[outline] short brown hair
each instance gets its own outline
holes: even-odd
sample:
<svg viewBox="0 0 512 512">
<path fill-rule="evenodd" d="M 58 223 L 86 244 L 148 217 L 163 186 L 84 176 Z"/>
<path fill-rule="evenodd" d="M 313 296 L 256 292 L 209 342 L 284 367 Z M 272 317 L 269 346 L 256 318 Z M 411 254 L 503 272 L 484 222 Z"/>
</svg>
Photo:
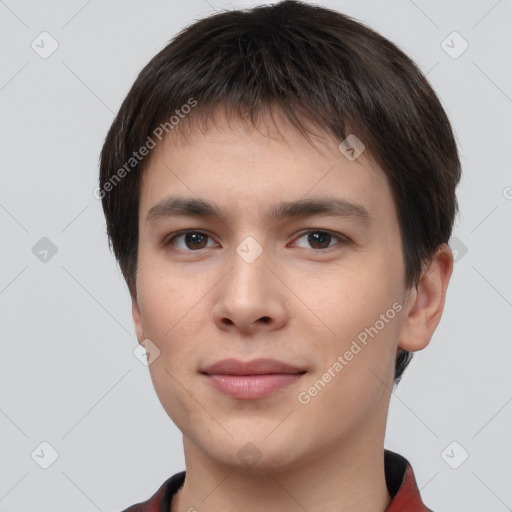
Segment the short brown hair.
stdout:
<svg viewBox="0 0 512 512">
<path fill-rule="evenodd" d="M 136 297 L 139 195 L 142 172 L 149 159 L 140 157 L 139 150 L 150 148 L 156 133 L 184 127 L 193 120 L 206 120 L 221 106 L 227 112 L 252 121 L 267 108 L 280 108 L 297 129 L 307 137 L 311 124 L 342 141 L 351 133 L 357 136 L 384 172 L 391 188 L 399 220 L 407 287 L 418 283 L 424 263 L 431 259 L 439 245 L 449 241 L 458 206 L 455 191 L 461 172 L 457 146 L 448 118 L 437 96 L 415 63 L 391 42 L 360 22 L 336 11 L 291 0 L 272 5 L 217 13 L 194 23 L 182 31 L 143 68 L 130 90 L 109 130 L 101 152 L 99 189 L 110 243 L 132 296 Z M 413 354 L 403 350 L 396 358 L 395 383 L 399 381 Z M 193 113 L 183 115 L 185 105 L 194 105 Z"/>
</svg>

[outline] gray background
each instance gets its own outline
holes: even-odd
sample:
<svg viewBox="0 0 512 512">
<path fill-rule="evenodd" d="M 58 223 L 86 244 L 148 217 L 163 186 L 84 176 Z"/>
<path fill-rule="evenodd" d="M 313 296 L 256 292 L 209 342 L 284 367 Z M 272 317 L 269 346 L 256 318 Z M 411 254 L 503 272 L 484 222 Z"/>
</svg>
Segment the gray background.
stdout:
<svg viewBox="0 0 512 512">
<path fill-rule="evenodd" d="M 151 495 L 168 476 L 185 469 L 180 433 L 161 407 L 152 386 L 147 368 L 132 354 L 137 345 L 132 324 L 128 292 L 108 248 L 100 202 L 92 195 L 97 183 L 98 156 L 106 132 L 137 73 L 180 28 L 218 9 L 251 6 L 257 2 L 212 0 L 166 1 L 42 1 L 0 0 L 0 124 L 1 155 L 0 222 L 2 241 L 0 256 L 0 297 L 2 352 L 0 359 L 0 512 L 118 511 Z M 510 163 L 512 102 L 512 1 L 339 0 L 317 2 L 355 17 L 393 41 L 418 63 L 439 95 L 452 122 L 461 151 L 464 176 L 458 190 L 461 213 L 457 218 L 452 244 L 457 258 L 444 315 L 429 347 L 417 355 L 391 400 L 386 446 L 406 456 L 412 464 L 425 502 L 437 512 L 512 511 L 511 463 L 512 383 L 509 370 L 512 357 L 511 315 L 512 299 L 512 176 Z M 48 442 L 59 456 L 46 470 L 39 466 L 51 463 L 51 448 L 40 443 Z M 45 59 L 40 54 L 51 49 L 52 38 L 59 43 L 56 51 Z M 52 252 L 43 236 L 49 239 L 58 251 Z M 460 55 L 465 40 L 470 46 Z"/>
</svg>

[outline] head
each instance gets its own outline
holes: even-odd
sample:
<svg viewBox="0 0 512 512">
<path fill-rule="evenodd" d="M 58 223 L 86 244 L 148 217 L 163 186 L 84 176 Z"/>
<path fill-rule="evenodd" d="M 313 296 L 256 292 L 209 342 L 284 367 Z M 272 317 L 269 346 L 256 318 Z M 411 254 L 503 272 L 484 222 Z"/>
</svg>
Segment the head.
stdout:
<svg viewBox="0 0 512 512">
<path fill-rule="evenodd" d="M 299 2 L 288 1 L 244 11 L 224 12 L 196 22 L 176 36 L 139 74 L 111 127 L 101 153 L 100 192 L 109 239 L 130 292 L 139 340 L 151 339 L 161 354 L 149 367 L 159 398 L 171 417 L 197 445 L 201 444 L 200 424 L 206 429 L 206 415 L 182 388 L 213 405 L 218 422 L 237 437 L 256 439 L 272 453 L 259 434 L 276 422 L 272 401 L 288 400 L 287 390 L 263 401 L 240 401 L 217 395 L 200 380 L 200 370 L 217 359 L 270 357 L 302 365 L 308 385 L 300 403 L 298 386 L 294 405 L 320 415 L 322 410 L 359 409 L 354 419 L 345 419 L 336 432 L 354 432 L 372 414 L 385 415 L 391 385 L 398 383 L 414 351 L 425 348 L 439 322 L 452 265 L 448 244 L 457 207 L 455 189 L 461 175 L 455 137 L 439 99 L 415 64 L 391 42 L 349 16 Z M 326 207 L 304 203 L 321 198 L 344 200 L 342 216 L 331 215 Z M 298 202 L 285 216 L 269 215 L 278 203 Z M 288 435 L 308 436 L 290 419 Z M 334 365 L 339 354 L 347 354 L 341 369 Z M 181 229 L 192 232 L 175 238 Z M 167 215 L 179 210 L 189 215 Z M 170 197 L 196 201 L 169 201 Z M 211 212 L 204 203 L 219 207 Z"/>
</svg>

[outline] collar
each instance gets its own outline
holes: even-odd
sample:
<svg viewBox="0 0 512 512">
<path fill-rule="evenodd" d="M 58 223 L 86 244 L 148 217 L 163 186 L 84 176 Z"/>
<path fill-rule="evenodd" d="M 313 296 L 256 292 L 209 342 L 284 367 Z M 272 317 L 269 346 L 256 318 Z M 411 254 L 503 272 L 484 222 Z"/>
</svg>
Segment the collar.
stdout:
<svg viewBox="0 0 512 512">
<path fill-rule="evenodd" d="M 423 504 L 413 471 L 411 466 L 407 459 L 397 453 L 385 449 L 384 454 L 385 475 L 387 488 L 392 500 L 385 512 L 433 512 Z M 174 475 L 165 481 L 151 498 L 144 502 L 134 505 L 122 512 L 169 512 L 172 498 L 183 484 L 185 479 L 186 472 L 183 471 Z"/>
<path fill-rule="evenodd" d="M 388 491 L 392 498 L 392 500 L 385 512 L 433 512 L 425 506 L 421 498 L 412 467 L 407 459 L 397 453 L 387 450 L 384 453 L 385 474 Z"/>
</svg>

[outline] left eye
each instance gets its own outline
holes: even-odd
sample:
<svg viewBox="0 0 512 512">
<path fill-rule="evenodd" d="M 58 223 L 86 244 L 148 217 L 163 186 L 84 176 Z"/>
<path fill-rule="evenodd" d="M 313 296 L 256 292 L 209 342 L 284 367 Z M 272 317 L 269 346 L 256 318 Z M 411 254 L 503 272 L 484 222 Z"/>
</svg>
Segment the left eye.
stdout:
<svg viewBox="0 0 512 512">
<path fill-rule="evenodd" d="M 315 249 L 327 249 L 333 247 L 329 245 L 332 239 L 337 239 L 339 243 L 347 243 L 348 241 L 346 238 L 340 235 L 335 235 L 329 232 L 320 230 L 312 230 L 302 234 L 297 240 L 304 238 L 306 239 L 307 243 L 311 245 Z"/>
</svg>

